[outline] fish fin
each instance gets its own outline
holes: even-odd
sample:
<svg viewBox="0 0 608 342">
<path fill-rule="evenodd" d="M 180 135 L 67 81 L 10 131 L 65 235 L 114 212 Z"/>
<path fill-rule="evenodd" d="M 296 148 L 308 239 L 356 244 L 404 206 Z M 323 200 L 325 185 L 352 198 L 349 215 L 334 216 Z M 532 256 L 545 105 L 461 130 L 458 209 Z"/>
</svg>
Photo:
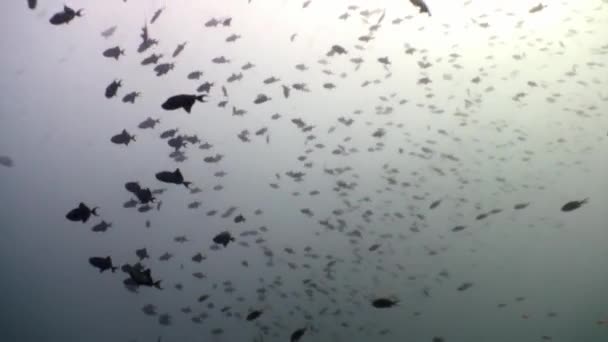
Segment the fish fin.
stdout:
<svg viewBox="0 0 608 342">
<path fill-rule="evenodd" d="M 183 184 L 186 188 L 190 189 L 190 184 L 191 186 L 192 182 L 186 181 L 184 181 Z"/>
<path fill-rule="evenodd" d="M 99 210 L 99 207 L 95 207 L 91 210 L 91 214 L 95 216 L 99 216 L 97 210 L 98 208 Z"/>
<path fill-rule="evenodd" d="M 161 280 L 157 280 L 159 281 L 154 282 L 154 287 L 155 287 L 160 290 L 164 289 L 160 286 L 161 284 Z"/>
<path fill-rule="evenodd" d="M 206 102 L 204 101 L 205 95 L 203 94 L 196 97 L 196 99 L 197 101 L 202 102 Z"/>
</svg>

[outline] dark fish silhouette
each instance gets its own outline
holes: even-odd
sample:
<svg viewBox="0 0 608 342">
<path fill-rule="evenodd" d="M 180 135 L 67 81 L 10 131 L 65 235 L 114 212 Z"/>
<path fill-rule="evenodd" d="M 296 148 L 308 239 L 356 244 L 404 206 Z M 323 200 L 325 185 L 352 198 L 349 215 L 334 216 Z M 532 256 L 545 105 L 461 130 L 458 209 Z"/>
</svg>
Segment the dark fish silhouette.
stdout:
<svg viewBox="0 0 608 342">
<path fill-rule="evenodd" d="M 114 80 L 113 82 L 106 87 L 105 93 L 105 97 L 109 99 L 115 96 L 116 96 L 118 90 L 122 85 L 121 80 Z"/>
<path fill-rule="evenodd" d="M 163 11 L 164 9 L 164 7 L 163 7 L 156 10 L 151 19 L 150 22 L 152 24 L 157 20 Z"/>
<path fill-rule="evenodd" d="M 261 316 L 263 312 L 258 310 L 257 310 L 250 312 L 246 317 L 246 319 L 247 321 L 251 321 L 255 320 Z"/>
<path fill-rule="evenodd" d="M 141 65 L 145 65 L 154 64 L 158 63 L 159 59 L 163 57 L 163 55 L 161 54 L 157 54 L 159 55 L 153 53 L 153 54 L 147 57 L 142 60 Z"/>
<path fill-rule="evenodd" d="M 112 36 L 116 30 L 117 28 L 117 26 L 115 25 L 101 32 L 101 35 L 106 39 Z"/>
<path fill-rule="evenodd" d="M 109 256 L 108 256 L 104 258 L 102 257 L 93 257 L 89 258 L 89 263 L 93 266 L 99 269 L 101 273 L 107 270 L 111 270 L 112 274 L 113 273 L 117 270 L 117 267 L 113 266 L 111 257 Z"/>
<path fill-rule="evenodd" d="M 127 264 L 122 267 L 123 271 L 129 274 L 129 278 L 124 281 L 124 284 L 128 286 L 132 286 L 136 287 L 141 286 L 146 286 L 155 287 L 162 290 L 160 285 L 161 281 L 154 281 L 151 275 L 151 269 L 146 269 L 140 264 L 138 263 L 133 266 Z"/>
<path fill-rule="evenodd" d="M 579 208 L 588 202 L 588 198 L 585 199 L 580 201 L 571 201 L 565 204 L 561 207 L 561 211 L 566 212 L 572 211 Z"/>
<path fill-rule="evenodd" d="M 174 129 L 170 129 L 162 132 L 160 136 L 161 139 L 165 139 L 173 137 L 178 131 L 178 128 Z"/>
<path fill-rule="evenodd" d="M 0 165 L 7 167 L 12 167 L 14 164 L 13 160 L 8 156 L 2 156 L 4 155 L 0 156 Z"/>
<path fill-rule="evenodd" d="M 161 76 L 166 74 L 170 71 L 174 69 L 174 63 L 161 63 L 163 64 L 159 64 L 154 67 L 154 71 L 156 72 L 156 76 L 160 77 Z"/>
<path fill-rule="evenodd" d="M 28 0 L 28 7 L 31 9 L 35 9 L 37 5 L 37 0 Z"/>
<path fill-rule="evenodd" d="M 134 103 L 136 98 L 140 96 L 142 94 L 139 92 L 134 91 L 127 94 L 123 97 L 122 102 L 127 103 Z"/>
<path fill-rule="evenodd" d="M 211 82 L 204 82 L 204 83 L 200 85 L 197 89 L 198 92 L 204 92 L 209 93 L 211 89 L 211 87 L 215 84 Z"/>
<path fill-rule="evenodd" d="M 205 95 L 199 95 L 179 94 L 181 95 L 176 95 L 168 98 L 161 106 L 164 110 L 176 110 L 182 108 L 188 113 L 190 113 L 193 105 L 194 105 L 195 101 L 204 102 Z"/>
<path fill-rule="evenodd" d="M 342 47 L 343 46 L 337 45 L 333 45 L 330 50 L 326 55 L 326 56 L 330 57 L 335 55 L 336 54 L 342 55 L 347 53 L 347 50 Z"/>
<path fill-rule="evenodd" d="M 155 175 L 156 179 L 160 181 L 165 183 L 169 183 L 178 185 L 183 184 L 188 189 L 191 184 L 191 182 L 187 181 L 185 181 L 183 177 L 179 168 L 172 172 L 168 171 L 164 171 L 160 172 Z"/>
<path fill-rule="evenodd" d="M 112 223 L 109 223 L 103 220 L 99 223 L 97 225 L 93 226 L 91 230 L 94 232 L 103 232 L 107 231 L 108 228 L 112 227 Z"/>
<path fill-rule="evenodd" d="M 103 52 L 103 56 L 109 58 L 113 58 L 116 60 L 120 59 L 119 58 L 119 56 L 124 55 L 124 50 L 119 47 L 120 46 L 117 46 L 107 49 Z"/>
<path fill-rule="evenodd" d="M 457 288 L 458 291 L 464 291 L 472 287 L 473 285 L 473 283 L 469 282 L 464 282 L 458 287 Z"/>
<path fill-rule="evenodd" d="M 124 128 L 122 132 L 111 137 L 111 142 L 115 144 L 123 144 L 127 146 L 128 146 L 131 141 L 136 141 L 135 139 L 135 135 L 130 135 Z"/>
<path fill-rule="evenodd" d="M 398 304 L 400 302 L 399 301 L 386 298 L 379 298 L 372 301 L 372 306 L 376 308 L 390 308 Z"/>
<path fill-rule="evenodd" d="M 220 233 L 213 238 L 214 243 L 223 245 L 225 247 L 231 242 L 235 242 L 235 238 L 227 231 L 225 231 Z"/>
<path fill-rule="evenodd" d="M 153 119 L 150 117 L 147 118 L 147 119 L 141 122 L 138 126 L 141 129 L 150 129 L 155 127 L 155 125 L 160 123 L 160 119 Z"/>
<path fill-rule="evenodd" d="M 137 249 L 135 253 L 137 253 L 136 254 L 140 260 L 140 261 L 146 258 L 149 258 L 149 256 L 146 248 L 141 248 L 143 249 Z"/>
<path fill-rule="evenodd" d="M 529 13 L 534 13 L 539 12 L 545 8 L 546 6 L 541 3 L 539 3 L 539 4 L 533 7 L 529 10 Z"/>
<path fill-rule="evenodd" d="M 184 49 L 187 44 L 187 41 L 180 44 L 178 44 L 178 45 L 174 51 L 172 55 L 173 58 L 176 58 Z"/>
<path fill-rule="evenodd" d="M 147 30 L 147 25 L 144 25 L 142 29 L 142 34 L 141 32 L 140 36 L 142 39 L 142 41 L 138 47 L 137 51 L 139 52 L 137 53 L 141 53 L 145 51 L 154 45 L 158 45 L 158 40 L 149 37 L 148 28 Z"/>
<path fill-rule="evenodd" d="M 98 216 L 97 211 L 98 207 L 94 207 L 92 210 L 88 206 L 81 202 L 78 207 L 73 209 L 66 214 L 66 218 L 71 221 L 77 222 L 80 221 L 85 224 L 91 216 Z"/>
<path fill-rule="evenodd" d="M 190 72 L 187 76 L 188 79 L 193 80 L 198 80 L 203 74 L 203 72 L 201 71 L 192 71 L 194 72 Z"/>
<path fill-rule="evenodd" d="M 298 342 L 303 336 L 307 330 L 307 328 L 302 328 L 295 330 L 290 336 L 290 342 Z"/>
<path fill-rule="evenodd" d="M 410 1 L 415 7 L 419 8 L 419 13 L 427 13 L 430 17 L 431 15 L 431 13 L 427 5 L 424 0 L 410 0 Z"/>
<path fill-rule="evenodd" d="M 62 12 L 55 13 L 49 20 L 51 24 L 56 25 L 67 24 L 72 21 L 76 16 L 81 17 L 82 15 L 82 9 L 75 11 L 71 8 L 65 5 Z"/>
</svg>

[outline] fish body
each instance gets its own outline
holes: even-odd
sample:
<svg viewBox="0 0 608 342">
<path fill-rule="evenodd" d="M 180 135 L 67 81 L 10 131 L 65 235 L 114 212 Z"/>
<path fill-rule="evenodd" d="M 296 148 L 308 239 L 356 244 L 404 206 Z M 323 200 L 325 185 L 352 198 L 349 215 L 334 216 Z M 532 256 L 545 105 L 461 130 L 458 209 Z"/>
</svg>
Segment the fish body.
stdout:
<svg viewBox="0 0 608 342">
<path fill-rule="evenodd" d="M 91 216 L 98 216 L 97 207 L 90 209 L 88 206 L 81 202 L 78 207 L 71 210 L 66 214 L 66 218 L 71 221 L 76 222 L 80 221 L 85 224 Z"/>
<path fill-rule="evenodd" d="M 121 55 L 124 55 L 124 50 L 119 47 L 120 46 L 114 46 L 116 47 L 109 48 L 103 51 L 102 55 L 105 57 L 109 58 L 113 58 L 116 60 L 118 60 Z"/>
<path fill-rule="evenodd" d="M 379 298 L 372 301 L 372 306 L 376 308 L 389 308 L 394 306 L 398 304 L 399 302 L 400 301 L 390 299 L 388 298 Z"/>
<path fill-rule="evenodd" d="M 142 60 L 141 65 L 145 65 L 154 64 L 158 63 L 159 59 L 162 58 L 163 55 L 162 54 L 158 54 L 158 55 L 153 53 L 153 54 L 147 57 Z"/>
<path fill-rule="evenodd" d="M 234 242 L 235 240 L 228 231 L 225 231 L 220 233 L 213 238 L 214 243 L 223 245 L 225 248 L 230 242 Z"/>
<path fill-rule="evenodd" d="M 113 273 L 117 270 L 117 267 L 113 266 L 111 257 L 109 256 L 108 256 L 104 258 L 100 257 L 93 257 L 89 258 L 89 263 L 93 266 L 99 269 L 101 273 L 107 270 L 111 270 L 112 274 Z"/>
<path fill-rule="evenodd" d="M 124 128 L 122 132 L 111 137 L 111 142 L 115 144 L 123 144 L 127 147 L 131 141 L 136 141 L 135 139 L 135 135 L 130 135 Z"/>
<path fill-rule="evenodd" d="M 82 9 L 80 9 L 76 11 L 73 9 L 69 7 L 64 5 L 64 8 L 62 12 L 55 13 L 50 19 L 49 22 L 54 25 L 68 24 L 70 22 L 76 17 L 81 17 L 82 15 Z"/>
<path fill-rule="evenodd" d="M 136 98 L 140 96 L 140 92 L 138 92 L 134 91 L 127 94 L 123 97 L 122 102 L 127 103 L 134 103 Z"/>
<path fill-rule="evenodd" d="M 191 111 L 192 107 L 196 101 L 204 102 L 205 95 L 199 95 L 179 94 L 181 95 L 176 95 L 168 98 L 161 106 L 164 110 L 176 110 L 182 108 L 188 113 L 192 112 Z"/>
<path fill-rule="evenodd" d="M 578 201 L 571 201 L 565 204 L 561 207 L 561 211 L 566 212 L 572 211 L 579 208 L 588 202 L 588 198 L 586 198 L 586 199 Z"/>
<path fill-rule="evenodd" d="M 187 187 L 188 189 L 191 183 L 192 182 L 185 181 L 181 172 L 179 168 L 176 169 L 176 170 L 172 172 L 168 171 L 164 171 L 160 172 L 155 175 L 156 179 L 162 182 L 166 183 L 170 183 L 178 185 L 182 184 Z"/>
<path fill-rule="evenodd" d="M 106 88 L 105 93 L 105 97 L 109 99 L 115 96 L 116 96 L 118 90 L 122 85 L 121 80 L 113 80 Z"/>
</svg>

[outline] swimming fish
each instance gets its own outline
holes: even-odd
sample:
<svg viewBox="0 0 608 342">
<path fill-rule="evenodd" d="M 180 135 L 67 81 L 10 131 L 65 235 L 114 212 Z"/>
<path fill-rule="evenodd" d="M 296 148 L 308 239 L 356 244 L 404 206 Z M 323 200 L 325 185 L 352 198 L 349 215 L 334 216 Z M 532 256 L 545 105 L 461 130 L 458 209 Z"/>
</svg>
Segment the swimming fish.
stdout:
<svg viewBox="0 0 608 342">
<path fill-rule="evenodd" d="M 55 13 L 49 20 L 51 24 L 56 25 L 67 24 L 72 21 L 75 17 L 81 17 L 83 9 L 78 9 L 80 10 L 75 11 L 71 8 L 65 5 L 64 6 L 63 10 L 64 11 Z"/>
<path fill-rule="evenodd" d="M 111 142 L 115 144 L 123 144 L 127 146 L 128 146 L 131 141 L 136 141 L 135 139 L 135 135 L 130 135 L 124 128 L 122 132 L 111 137 Z"/>
<path fill-rule="evenodd" d="M 119 45 L 114 47 L 106 49 L 103 53 L 102 53 L 104 57 L 110 58 L 114 58 L 116 60 L 120 59 L 119 58 L 119 56 L 124 55 L 124 49 L 120 49 Z"/>
<path fill-rule="evenodd" d="M 185 181 L 181 172 L 179 168 L 172 172 L 168 171 L 157 172 L 155 176 L 157 180 L 158 180 L 165 183 L 170 183 L 179 185 L 182 184 L 188 189 L 191 184 L 191 182 L 187 181 Z"/>
<path fill-rule="evenodd" d="M 431 15 L 431 13 L 427 5 L 424 0 L 410 0 L 410 1 L 415 7 L 419 8 L 419 13 L 427 13 L 430 17 Z"/>
<path fill-rule="evenodd" d="M 373 307 L 378 308 L 389 308 L 394 306 L 398 304 L 400 302 L 397 300 L 395 300 L 387 298 L 376 298 L 378 299 L 374 299 L 371 303 Z"/>
<path fill-rule="evenodd" d="M 164 110 L 176 110 L 182 108 L 188 113 L 190 113 L 193 105 L 194 105 L 195 101 L 204 102 L 205 95 L 197 95 L 179 94 L 181 95 L 176 95 L 168 98 L 161 106 Z"/>
<path fill-rule="evenodd" d="M 122 85 L 121 80 L 113 80 L 106 88 L 105 93 L 105 97 L 109 99 L 115 96 L 117 92 L 118 88 L 120 88 Z"/>
<path fill-rule="evenodd" d="M 565 204 L 561 207 L 561 211 L 566 212 L 572 211 L 579 208 L 588 202 L 588 198 L 585 199 L 580 201 L 571 201 Z"/>
<path fill-rule="evenodd" d="M 113 273 L 117 270 L 117 267 L 113 266 L 111 257 L 109 256 L 108 256 L 104 258 L 102 257 L 93 257 L 89 258 L 89 263 L 93 266 L 99 269 L 101 273 L 107 270 L 111 270 L 112 274 Z"/>
<path fill-rule="evenodd" d="M 80 221 L 85 224 L 91 216 L 98 216 L 97 211 L 98 207 L 94 207 L 92 210 L 88 206 L 81 202 L 78 207 L 71 210 L 65 215 L 68 220 L 76 222 Z"/>
</svg>

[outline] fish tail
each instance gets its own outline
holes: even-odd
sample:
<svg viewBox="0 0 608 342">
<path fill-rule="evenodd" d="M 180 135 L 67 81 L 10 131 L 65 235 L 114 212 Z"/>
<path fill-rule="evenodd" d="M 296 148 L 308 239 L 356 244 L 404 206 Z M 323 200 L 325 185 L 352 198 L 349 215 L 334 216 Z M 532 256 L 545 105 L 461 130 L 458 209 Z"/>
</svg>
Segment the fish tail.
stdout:
<svg viewBox="0 0 608 342">
<path fill-rule="evenodd" d="M 155 287 L 160 290 L 162 290 L 161 284 L 161 280 L 157 280 L 159 281 L 154 282 L 154 287 Z"/>
<path fill-rule="evenodd" d="M 75 15 L 79 17 L 82 17 L 83 15 L 83 10 L 85 9 L 78 9 L 80 10 L 76 11 Z"/>
<path fill-rule="evenodd" d="M 192 182 L 186 181 L 184 181 L 183 184 L 186 188 L 190 189 L 190 184 L 191 186 Z"/>
<path fill-rule="evenodd" d="M 97 211 L 99 208 L 100 207 L 95 207 L 91 210 L 91 214 L 95 216 L 99 216 Z"/>
<path fill-rule="evenodd" d="M 196 96 L 196 100 L 200 102 L 204 102 L 204 98 L 205 96 L 206 95 L 202 94 L 198 96 Z"/>
</svg>

